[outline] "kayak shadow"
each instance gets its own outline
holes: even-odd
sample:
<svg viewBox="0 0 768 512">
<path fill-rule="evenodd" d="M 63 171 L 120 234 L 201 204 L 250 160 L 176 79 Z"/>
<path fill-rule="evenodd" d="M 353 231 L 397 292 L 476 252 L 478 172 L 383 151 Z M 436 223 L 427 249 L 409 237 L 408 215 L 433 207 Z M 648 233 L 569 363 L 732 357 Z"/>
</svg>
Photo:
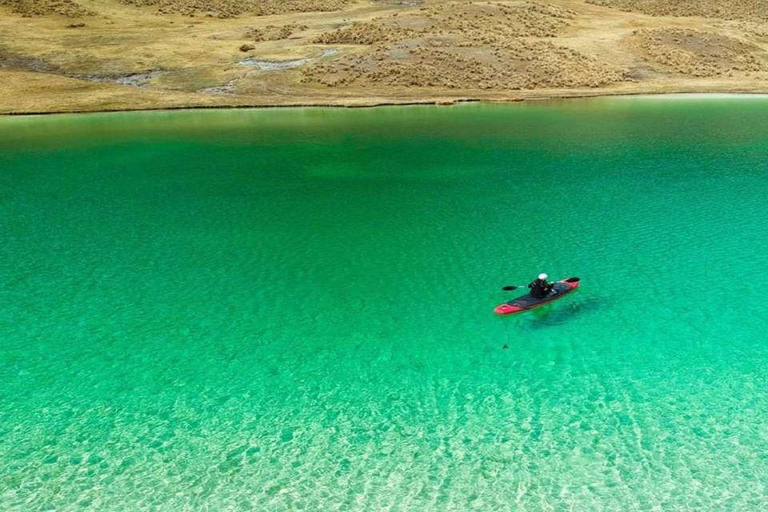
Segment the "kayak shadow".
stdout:
<svg viewBox="0 0 768 512">
<path fill-rule="evenodd" d="M 526 319 L 520 318 L 521 322 L 526 328 L 535 329 L 542 329 L 561 325 L 583 316 L 588 316 L 603 308 L 606 303 L 596 298 L 589 298 L 568 304 L 551 304 L 529 311 Z"/>
</svg>

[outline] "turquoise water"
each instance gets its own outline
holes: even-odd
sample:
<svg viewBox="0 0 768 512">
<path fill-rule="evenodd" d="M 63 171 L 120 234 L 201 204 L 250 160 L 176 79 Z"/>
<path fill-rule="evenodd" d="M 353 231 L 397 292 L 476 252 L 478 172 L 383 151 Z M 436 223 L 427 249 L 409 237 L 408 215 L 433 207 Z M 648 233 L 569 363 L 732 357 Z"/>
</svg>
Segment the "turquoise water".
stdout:
<svg viewBox="0 0 768 512">
<path fill-rule="evenodd" d="M 604 100 L 522 105 L 358 110 L 296 110 L 142 113 L 0 119 L 0 510 L 456 510 L 759 510 L 768 503 L 768 312 L 762 279 L 768 272 L 768 99 Z M 492 315 L 493 306 L 516 295 L 499 291 L 502 285 L 525 283 L 538 273 L 582 277 L 582 290 L 543 310 L 507 319 Z"/>
</svg>

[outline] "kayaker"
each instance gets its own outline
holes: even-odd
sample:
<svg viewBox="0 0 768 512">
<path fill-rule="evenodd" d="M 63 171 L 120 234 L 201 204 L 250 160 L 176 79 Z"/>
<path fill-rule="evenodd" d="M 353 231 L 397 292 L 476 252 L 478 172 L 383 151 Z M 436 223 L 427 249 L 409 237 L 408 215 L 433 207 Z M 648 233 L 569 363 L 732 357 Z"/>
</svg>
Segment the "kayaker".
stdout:
<svg viewBox="0 0 768 512">
<path fill-rule="evenodd" d="M 541 273 L 538 278 L 528 285 L 531 291 L 530 293 L 534 298 L 541 299 L 546 297 L 551 291 L 553 287 L 553 284 L 548 282 L 548 275 L 545 273 Z"/>
</svg>

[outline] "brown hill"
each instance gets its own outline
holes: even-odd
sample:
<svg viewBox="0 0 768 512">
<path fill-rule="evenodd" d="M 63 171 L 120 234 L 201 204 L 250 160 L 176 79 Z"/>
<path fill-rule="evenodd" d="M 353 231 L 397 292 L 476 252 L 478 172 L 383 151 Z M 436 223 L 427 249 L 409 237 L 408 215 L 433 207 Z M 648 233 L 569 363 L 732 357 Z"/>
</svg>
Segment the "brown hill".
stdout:
<svg viewBox="0 0 768 512">
<path fill-rule="evenodd" d="M 721 76 L 728 73 L 766 70 L 766 62 L 759 56 L 760 50 L 756 45 L 745 43 L 733 38 L 714 33 L 682 29 L 635 30 L 633 38 L 649 60 L 682 74 L 697 77 Z"/>
<path fill-rule="evenodd" d="M 764 0 L 585 0 L 589 3 L 597 5 L 612 7 L 626 11 L 643 13 L 654 16 L 672 16 L 685 17 L 696 16 L 734 20 L 768 19 L 768 3 Z"/>
<path fill-rule="evenodd" d="M 672 2 L 657 0 L 0 0 L 0 112 L 65 111 L 199 106 L 316 104 L 353 105 L 410 102 L 449 102 L 466 99 L 501 100 L 657 92 L 743 91 L 768 93 L 768 34 L 765 4 L 757 1 L 683 0 Z"/>
<path fill-rule="evenodd" d="M 354 23 L 350 26 L 320 35 L 315 41 L 324 44 L 353 44 L 374 46 L 363 54 L 354 54 L 304 70 L 304 83 L 318 83 L 331 87 L 365 86 L 412 87 L 433 87 L 453 89 L 512 90 L 560 87 L 596 87 L 624 80 L 627 74 L 623 69 L 587 57 L 575 50 L 530 38 L 552 38 L 562 33 L 576 16 L 575 12 L 554 6 L 530 2 L 512 3 L 448 3 L 426 8 L 404 16 L 396 13 L 386 18 L 377 18 L 367 23 Z"/>
<path fill-rule="evenodd" d="M 119 0 L 122 4 L 138 6 L 157 6 L 157 14 L 181 14 L 186 16 L 209 15 L 221 18 L 228 18 L 248 14 L 259 16 L 263 16 L 279 14 L 318 11 L 334 11 L 342 8 L 347 4 L 347 0 Z"/>
<path fill-rule="evenodd" d="M 13 12 L 26 17 L 34 16 L 55 15 L 61 15 L 69 17 L 80 17 L 92 15 L 95 13 L 72 0 L 0 0 L 0 6 L 9 6 Z"/>
</svg>

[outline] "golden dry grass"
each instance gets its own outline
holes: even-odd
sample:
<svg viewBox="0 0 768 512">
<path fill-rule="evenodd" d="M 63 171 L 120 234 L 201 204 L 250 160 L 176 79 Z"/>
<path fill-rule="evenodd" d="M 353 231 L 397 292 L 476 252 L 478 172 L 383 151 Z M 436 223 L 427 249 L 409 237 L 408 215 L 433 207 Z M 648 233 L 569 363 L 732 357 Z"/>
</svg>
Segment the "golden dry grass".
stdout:
<svg viewBox="0 0 768 512">
<path fill-rule="evenodd" d="M 690 17 L 703 11 L 690 8 L 672 12 L 680 16 L 656 16 L 650 1 L 592 0 L 423 0 L 420 4 L 392 1 L 347 0 L 0 0 L 0 113 L 179 107 L 192 106 L 319 104 L 354 105 L 411 102 L 447 102 L 464 99 L 508 100 L 568 96 L 687 91 L 768 91 L 766 56 L 768 38 L 758 21 L 739 18 L 760 4 L 749 2 L 711 19 Z M 722 0 L 701 0 L 696 4 L 715 9 L 725 8 Z"/>
<path fill-rule="evenodd" d="M 322 84 L 329 87 L 362 87 L 371 86 L 437 88 L 460 90 L 476 89 L 485 90 L 516 90 L 546 88 L 592 88 L 626 80 L 628 73 L 624 70 L 585 56 L 573 50 L 538 41 L 532 42 L 518 40 L 502 47 L 486 51 L 482 48 L 440 47 L 423 47 L 403 43 L 380 49 L 370 54 L 338 60 L 332 63 L 322 63 L 304 71 L 304 82 Z"/>
<path fill-rule="evenodd" d="M 697 77 L 711 77 L 737 72 L 757 72 L 766 70 L 766 63 L 759 57 L 760 49 L 755 45 L 715 33 L 686 29 L 644 29 L 633 32 L 633 38 L 651 62 L 664 66 L 682 74 Z"/>
<path fill-rule="evenodd" d="M 247 31 L 244 36 L 245 38 L 255 42 L 276 41 L 286 39 L 297 33 L 308 29 L 308 26 L 294 23 L 279 26 L 273 25 L 268 25 L 263 28 L 252 28 Z"/>
<path fill-rule="evenodd" d="M 472 3 L 444 3 L 403 15 L 396 13 L 387 17 L 376 18 L 368 22 L 357 22 L 346 27 L 322 34 L 314 41 L 323 44 L 370 44 L 401 41 L 407 38 L 462 38 L 464 43 L 505 44 L 513 38 L 524 37 L 554 37 L 568 26 L 568 21 L 575 16 L 575 12 L 549 5 L 531 2 L 524 2 L 512 4 L 476 2 Z"/>
<path fill-rule="evenodd" d="M 9 6 L 13 12 L 26 17 L 50 15 L 60 15 L 74 18 L 93 15 L 95 13 L 72 0 L 0 0 L 0 6 Z"/>
<path fill-rule="evenodd" d="M 741 20 L 768 19 L 768 3 L 764 0 L 585 0 L 592 4 L 617 8 L 625 11 L 638 12 L 654 16 L 670 16 L 685 17 L 696 16 L 734 20 Z"/>
<path fill-rule="evenodd" d="M 245 14 L 260 16 L 300 12 L 325 11 L 332 11 L 341 9 L 347 4 L 347 0 L 120 0 L 123 4 L 138 6 L 152 6 L 157 7 L 157 14 L 180 14 L 188 16 L 207 15 L 222 18 L 230 18 Z"/>
<path fill-rule="evenodd" d="M 625 80 L 628 75 L 627 71 L 584 55 L 572 49 L 556 45 L 546 40 L 561 34 L 576 16 L 575 12 L 554 6 L 532 2 L 505 3 L 456 3 L 439 4 L 405 15 L 394 14 L 322 34 L 314 42 L 325 44 L 374 45 L 363 54 L 353 54 L 328 63 L 322 63 L 304 70 L 303 83 L 319 83 L 329 87 L 362 87 L 373 86 L 497 90 L 515 90 L 545 88 L 596 87 Z"/>
</svg>

